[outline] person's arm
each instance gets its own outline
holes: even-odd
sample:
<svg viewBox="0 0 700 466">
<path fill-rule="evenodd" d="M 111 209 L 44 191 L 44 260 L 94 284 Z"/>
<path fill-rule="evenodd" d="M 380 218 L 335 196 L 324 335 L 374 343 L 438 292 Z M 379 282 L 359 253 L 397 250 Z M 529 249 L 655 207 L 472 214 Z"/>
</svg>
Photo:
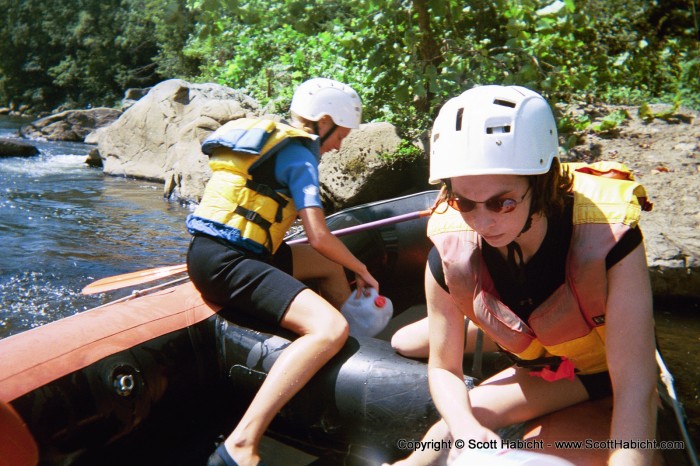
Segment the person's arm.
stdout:
<svg viewBox="0 0 700 466">
<path fill-rule="evenodd" d="M 318 177 L 318 162 L 313 154 L 298 141 L 292 141 L 277 154 L 275 169 L 275 176 L 278 182 L 289 189 L 310 244 L 312 248 L 328 259 L 350 270 L 355 273 L 358 294 L 367 287 L 372 287 L 379 291 L 378 283 L 369 273 L 365 265 L 355 257 L 339 239 L 332 234 L 328 228 L 323 210 L 319 192 Z"/>
<path fill-rule="evenodd" d="M 464 350 L 464 316 L 450 296 L 435 280 L 430 270 L 426 268 L 425 280 L 429 333 L 429 355 L 428 372 L 430 391 L 436 407 L 448 426 L 453 439 L 486 441 L 499 438 L 495 433 L 481 425 L 473 415 L 466 386 L 464 380 L 462 365 Z"/>
<path fill-rule="evenodd" d="M 655 439 L 657 396 L 656 388 L 658 373 L 655 360 L 655 347 L 652 296 L 644 247 L 642 243 L 608 271 L 608 294 L 606 316 L 606 347 L 607 361 L 613 388 L 613 412 L 611 428 L 611 439 L 624 441 L 631 440 L 651 440 Z M 614 449 L 611 453 L 609 465 L 651 465 L 654 449 Z"/>
<path fill-rule="evenodd" d="M 332 234 L 328 228 L 324 214 L 322 209 L 317 207 L 310 207 L 302 209 L 298 212 L 310 245 L 323 256 L 341 265 L 355 273 L 357 290 L 363 290 L 367 287 L 373 288 L 379 292 L 379 287 L 378 283 L 368 271 L 366 266 L 349 251 L 342 241 Z"/>
</svg>

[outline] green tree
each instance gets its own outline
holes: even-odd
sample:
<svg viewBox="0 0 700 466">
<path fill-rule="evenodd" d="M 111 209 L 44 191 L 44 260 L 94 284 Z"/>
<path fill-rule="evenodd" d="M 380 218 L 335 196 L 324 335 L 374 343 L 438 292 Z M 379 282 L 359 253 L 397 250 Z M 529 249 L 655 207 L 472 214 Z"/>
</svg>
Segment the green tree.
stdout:
<svg viewBox="0 0 700 466">
<path fill-rule="evenodd" d="M 695 0 L 676 0 L 651 4 L 637 0 L 567 0 L 563 1 L 513 0 L 475 0 L 468 2 L 453 0 L 372 0 L 321 2 L 261 0 L 255 2 L 234 0 L 188 0 L 188 5 L 197 15 L 197 34 L 187 51 L 204 62 L 200 78 L 240 88 L 263 100 L 288 97 L 291 86 L 312 75 L 325 75 L 356 85 L 365 102 L 366 118 L 390 120 L 404 128 L 419 130 L 426 127 L 443 101 L 475 85 L 495 83 L 524 85 L 539 91 L 554 100 L 601 98 L 616 102 L 638 103 L 646 99 L 697 95 L 698 83 L 691 80 L 697 73 L 697 25 L 690 14 L 683 12 L 682 3 L 695 5 Z M 674 27 L 662 35 L 660 25 L 683 18 L 685 27 Z M 663 10 L 666 19 L 655 18 Z"/>
<path fill-rule="evenodd" d="M 54 0 L 50 2 L 35 0 L 16 1 L 0 0 L 0 8 L 4 10 L 3 26 L 0 37 L 0 98 L 5 101 L 25 104 L 37 110 L 47 110 L 59 105 L 80 107 L 102 105 L 116 105 L 126 88 L 150 86 L 163 79 L 164 73 L 186 74 L 197 69 L 177 49 L 181 50 L 192 26 L 186 19 L 190 18 L 182 0 Z"/>
<path fill-rule="evenodd" d="M 199 72 L 200 63 L 197 59 L 185 54 L 184 48 L 195 29 L 195 20 L 192 11 L 186 7 L 186 0 L 128 0 L 129 15 L 127 19 L 128 24 L 124 34 L 132 42 L 143 39 L 143 24 L 148 24 L 147 33 L 152 34 L 150 40 L 154 42 L 156 52 L 153 56 L 149 57 L 156 66 L 157 75 L 164 78 L 175 77 L 186 79 L 195 79 Z M 135 30 L 130 30 L 130 25 L 136 25 Z"/>
<path fill-rule="evenodd" d="M 696 0 L 469 0 L 133 0 L 55 0 L 51 2 L 0 0 L 4 13 L 0 38 L 0 101 L 31 105 L 35 108 L 53 108 L 62 103 L 78 106 L 112 104 L 120 99 L 125 88 L 148 86 L 168 77 L 217 82 L 244 91 L 278 111 L 286 109 L 294 86 L 312 76 L 328 76 L 348 83 L 359 91 L 365 104 L 365 120 L 389 120 L 413 135 L 428 127 L 443 101 L 473 86 L 493 83 L 522 85 L 538 90 L 554 101 L 581 99 L 636 104 L 657 99 L 673 100 L 700 108 L 700 31 Z"/>
<path fill-rule="evenodd" d="M 345 2 L 296 0 L 289 1 L 271 0 L 262 0 L 254 2 L 240 2 L 233 0 L 189 0 L 188 5 L 197 17 L 197 31 L 186 50 L 188 56 L 202 63 L 199 81 L 213 81 L 239 89 L 262 101 L 276 104 L 279 109 L 287 108 L 294 86 L 308 77 L 322 75 L 335 78 L 356 85 L 351 58 L 353 52 L 344 24 L 352 10 Z"/>
</svg>

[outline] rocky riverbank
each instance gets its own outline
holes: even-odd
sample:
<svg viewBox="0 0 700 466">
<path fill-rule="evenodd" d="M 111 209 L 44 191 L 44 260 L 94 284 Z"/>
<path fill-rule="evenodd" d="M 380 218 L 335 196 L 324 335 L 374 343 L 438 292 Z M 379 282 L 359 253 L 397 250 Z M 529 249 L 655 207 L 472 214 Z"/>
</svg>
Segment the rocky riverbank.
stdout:
<svg viewBox="0 0 700 466">
<path fill-rule="evenodd" d="M 626 164 L 645 186 L 654 204 L 653 212 L 645 213 L 642 223 L 655 296 L 700 299 L 700 197 L 697 186 L 700 179 L 700 122 L 697 111 L 661 105 L 649 107 L 617 107 L 600 104 L 574 103 L 557 108 L 559 118 L 575 122 L 590 121 L 585 127 L 562 135 L 560 141 L 569 143 L 572 148 L 562 158 L 567 161 L 615 160 Z M 277 119 L 283 118 L 238 91 L 214 84 L 193 84 L 179 80 L 167 80 L 154 87 L 137 100 L 131 97 L 124 109 L 96 109 L 70 112 L 60 117 L 54 115 L 32 123 L 22 131 L 26 136 L 53 139 L 78 136 L 95 145 L 91 163 L 101 164 L 106 174 L 162 181 L 166 198 L 197 202 L 210 175 L 205 156 L 199 150 L 199 144 L 207 135 L 229 120 L 246 116 L 265 116 Z M 427 189 L 427 155 L 424 138 L 412 142 L 419 155 L 409 161 L 394 157 L 400 147 L 405 147 L 397 128 L 387 123 L 370 123 L 351 133 L 338 154 L 324 159 L 320 167 L 323 199 L 330 211 L 358 204 Z M 619 116 L 614 123 L 609 124 L 613 115 Z"/>
</svg>

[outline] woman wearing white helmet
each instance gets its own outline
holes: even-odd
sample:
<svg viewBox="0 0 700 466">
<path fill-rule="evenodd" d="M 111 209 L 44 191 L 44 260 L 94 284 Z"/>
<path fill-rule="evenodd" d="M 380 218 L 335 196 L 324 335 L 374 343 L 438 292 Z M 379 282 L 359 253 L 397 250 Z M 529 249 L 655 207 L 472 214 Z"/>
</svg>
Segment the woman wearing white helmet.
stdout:
<svg viewBox="0 0 700 466">
<path fill-rule="evenodd" d="M 225 124 L 203 142 L 202 151 L 208 155 L 212 173 L 199 206 L 187 219 L 187 228 L 193 236 L 188 253 L 188 271 L 192 281 L 205 298 L 224 307 L 227 312 L 245 312 L 264 322 L 282 327 L 299 335 L 279 356 L 252 402 L 232 433 L 209 458 L 208 466 L 260 465 L 259 443 L 267 427 L 279 411 L 329 359 L 341 349 L 348 336 L 348 324 L 338 310 L 351 294 L 344 267 L 355 273 L 358 293 L 369 292 L 368 288 L 378 289 L 378 283 L 363 264 L 328 230 L 319 194 L 318 165 L 321 154 L 339 147 L 351 130 L 360 126 L 361 104 L 358 94 L 348 86 L 330 79 L 316 78 L 301 84 L 293 96 L 291 125 L 260 119 L 238 119 Z M 288 246 L 282 239 L 297 216 L 301 219 L 310 244 Z M 318 294 L 305 286 L 301 281 L 314 279 L 319 285 Z"/>
<path fill-rule="evenodd" d="M 446 103 L 436 119 L 431 137 L 430 182 L 444 182 L 441 204 L 430 219 L 428 233 L 435 246 L 431 252 L 425 277 L 428 318 L 398 331 L 391 343 L 400 351 L 415 356 L 429 348 L 429 382 L 433 399 L 442 417 L 426 437 L 484 441 L 499 440 L 495 430 L 592 399 L 615 395 L 610 437 L 621 441 L 654 439 L 656 408 L 656 372 L 652 300 L 642 236 L 638 226 L 639 214 L 647 205 L 645 192 L 622 165 L 606 163 L 568 170 L 559 164 L 556 126 L 550 107 L 540 95 L 522 87 L 486 86 L 470 90 Z M 491 377 L 469 392 L 463 383 L 464 318 L 479 327 L 503 351 L 511 356 L 515 365 Z M 651 450 L 611 449 L 610 464 L 651 464 Z M 433 464 L 435 452 L 417 452 L 398 464 Z M 429 344 L 415 345 L 419 332 L 429 332 Z"/>
</svg>

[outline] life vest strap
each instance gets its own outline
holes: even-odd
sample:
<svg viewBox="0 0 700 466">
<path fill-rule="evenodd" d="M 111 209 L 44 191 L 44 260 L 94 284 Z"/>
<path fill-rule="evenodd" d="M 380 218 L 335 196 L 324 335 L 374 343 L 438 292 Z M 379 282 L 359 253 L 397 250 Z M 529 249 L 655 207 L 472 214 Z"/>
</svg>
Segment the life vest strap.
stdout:
<svg viewBox="0 0 700 466">
<path fill-rule="evenodd" d="M 247 220 L 261 227 L 266 233 L 268 243 L 271 249 L 273 244 L 270 230 L 272 223 L 265 219 L 259 213 L 245 208 L 239 205 L 234 210 L 235 213 L 242 216 Z"/>
<path fill-rule="evenodd" d="M 507 353 L 514 362 L 516 366 L 527 369 L 532 370 L 540 370 L 546 368 L 556 370 L 561 363 L 562 362 L 562 358 L 558 356 L 543 357 L 531 360 L 527 360 L 521 359 L 509 353 Z"/>
<path fill-rule="evenodd" d="M 275 217 L 275 222 L 280 223 L 282 220 L 283 209 L 288 205 L 288 200 L 283 197 L 267 185 L 253 181 L 254 180 L 250 179 L 246 181 L 246 187 L 253 190 L 274 200 L 278 204 L 278 208 Z"/>
<path fill-rule="evenodd" d="M 547 381 L 551 382 L 562 379 L 574 380 L 576 369 L 570 360 L 566 357 L 554 356 L 543 357 L 530 360 L 523 360 L 509 353 L 505 353 L 514 361 L 516 366 L 528 370 L 530 376 L 539 377 Z"/>
<path fill-rule="evenodd" d="M 551 369 L 556 369 L 561 363 L 562 359 L 561 356 L 544 356 L 540 358 L 532 359 L 523 359 L 507 351 L 503 351 L 515 365 L 524 369 L 537 370 L 547 367 Z"/>
</svg>

